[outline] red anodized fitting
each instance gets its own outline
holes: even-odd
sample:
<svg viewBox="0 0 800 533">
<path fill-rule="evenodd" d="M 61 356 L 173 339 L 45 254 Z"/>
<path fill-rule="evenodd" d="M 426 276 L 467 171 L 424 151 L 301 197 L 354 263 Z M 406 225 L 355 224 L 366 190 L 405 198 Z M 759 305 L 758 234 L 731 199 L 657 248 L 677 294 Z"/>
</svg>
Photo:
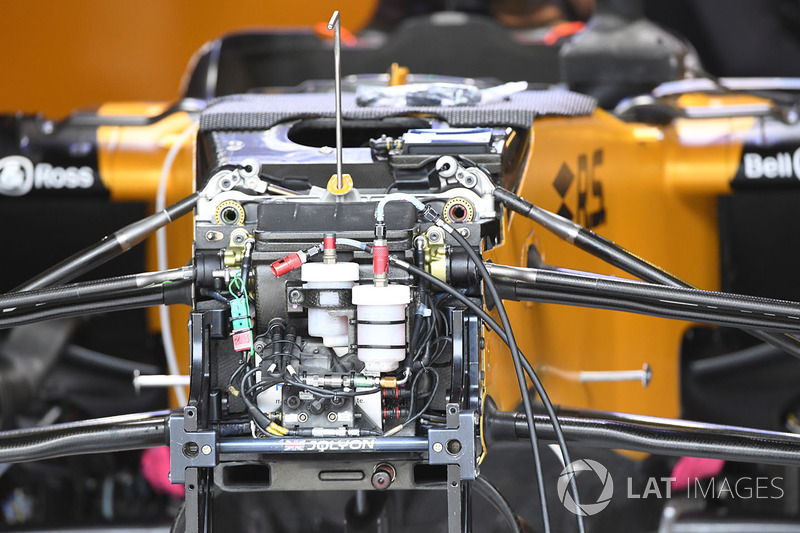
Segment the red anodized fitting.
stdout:
<svg viewBox="0 0 800 533">
<path fill-rule="evenodd" d="M 275 277 L 280 277 L 300 267 L 305 262 L 300 253 L 294 252 L 281 259 L 274 262 L 270 265 L 270 267 Z"/>
<path fill-rule="evenodd" d="M 373 247 L 373 272 L 375 275 L 388 274 L 388 263 L 389 251 L 387 245 L 377 245 Z"/>
</svg>

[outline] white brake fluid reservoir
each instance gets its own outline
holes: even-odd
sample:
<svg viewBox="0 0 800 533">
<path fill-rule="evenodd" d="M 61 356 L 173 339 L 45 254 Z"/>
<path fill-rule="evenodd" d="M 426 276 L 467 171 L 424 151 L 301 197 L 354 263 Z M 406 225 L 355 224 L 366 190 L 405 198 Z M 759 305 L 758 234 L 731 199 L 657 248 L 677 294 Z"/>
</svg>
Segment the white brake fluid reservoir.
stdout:
<svg viewBox="0 0 800 533">
<path fill-rule="evenodd" d="M 320 289 L 319 303 L 327 307 L 308 307 L 308 327 L 309 335 L 322 338 L 324 346 L 331 347 L 340 357 L 349 351 L 348 340 L 348 318 L 337 312 L 341 305 L 339 292 L 333 291 L 327 292 L 323 289 L 351 289 L 359 279 L 359 271 L 358 264 L 346 262 L 332 264 L 318 263 L 306 263 L 301 268 L 301 279 L 304 283 L 304 288 L 315 289 Z"/>
<path fill-rule="evenodd" d="M 352 301 L 357 307 L 358 358 L 365 363 L 364 374 L 376 374 L 395 370 L 406 355 L 406 308 L 411 298 L 409 285 L 390 285 L 382 287 L 371 285 L 360 285 L 353 287 Z"/>
</svg>

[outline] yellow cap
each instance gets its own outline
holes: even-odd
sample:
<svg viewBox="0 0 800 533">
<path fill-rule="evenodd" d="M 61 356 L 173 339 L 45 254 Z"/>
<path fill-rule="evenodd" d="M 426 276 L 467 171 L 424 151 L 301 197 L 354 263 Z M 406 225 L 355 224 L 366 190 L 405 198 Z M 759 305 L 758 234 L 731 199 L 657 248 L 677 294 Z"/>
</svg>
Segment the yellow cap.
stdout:
<svg viewBox="0 0 800 533">
<path fill-rule="evenodd" d="M 405 85 L 407 77 L 409 73 L 409 68 L 400 66 L 398 63 L 392 63 L 390 70 L 390 77 L 389 86 L 394 86 Z"/>
<path fill-rule="evenodd" d="M 337 176 L 335 173 L 330 179 L 327 185 L 327 189 L 330 193 L 338 195 L 343 195 L 349 193 L 353 188 L 353 180 L 349 174 L 342 174 L 342 185 L 341 189 L 337 188 Z"/>
</svg>

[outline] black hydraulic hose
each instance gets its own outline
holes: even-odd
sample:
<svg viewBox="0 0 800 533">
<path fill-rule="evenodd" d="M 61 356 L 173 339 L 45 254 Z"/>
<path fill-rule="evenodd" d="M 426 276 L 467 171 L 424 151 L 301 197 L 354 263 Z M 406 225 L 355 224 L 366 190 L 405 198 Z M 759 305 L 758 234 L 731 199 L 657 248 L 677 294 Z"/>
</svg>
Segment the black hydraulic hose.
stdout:
<svg viewBox="0 0 800 533">
<path fill-rule="evenodd" d="M 16 292 L 0 295 L 0 310 L 33 305 L 75 303 L 94 297 L 108 297 L 115 293 L 138 289 L 159 283 L 192 279 L 194 275 L 194 267 L 182 267 L 164 271 L 143 273 L 46 288 L 45 289 Z"/>
<path fill-rule="evenodd" d="M 778 324 L 770 320 L 748 315 L 739 316 L 682 307 L 680 305 L 658 304 L 616 296 L 605 296 L 597 294 L 590 294 L 562 289 L 543 289 L 518 282 L 506 282 L 497 283 L 504 299 L 539 302 L 619 311 L 677 320 L 681 320 L 730 327 L 757 327 L 777 331 L 800 331 L 800 324 Z"/>
<path fill-rule="evenodd" d="M 169 444 L 168 431 L 168 415 L 162 412 L 131 415 L 25 429 L 0 432 L 0 463 L 14 463 L 50 459 L 65 456 L 133 450 L 161 446 Z"/>
<path fill-rule="evenodd" d="M 577 246 L 585 251 L 618 268 L 643 280 L 673 287 L 696 288 L 687 282 L 636 255 L 628 250 L 582 226 L 537 206 L 509 191 L 499 187 L 493 191 L 495 198 L 514 211 L 531 219 L 564 240 Z M 778 333 L 746 329 L 747 333 L 761 340 L 779 348 L 800 359 L 800 340 L 785 333 Z"/>
<path fill-rule="evenodd" d="M 521 363 L 522 355 L 517 345 L 509 319 L 494 283 L 480 257 L 462 235 L 447 224 L 440 221 L 439 225 L 455 239 L 476 265 L 484 280 L 484 287 L 494 302 L 499 316 L 501 320 L 502 328 L 506 335 L 506 343 L 511 354 L 523 404 L 524 411 L 529 417 L 533 417 L 533 412 L 524 371 Z M 549 513 L 547 505 L 542 467 L 535 428 L 532 424 L 529 429 L 530 442 L 537 472 L 537 478 L 545 533 L 550 532 Z M 583 533 L 584 529 L 582 517 L 577 515 L 579 532 Z M 578 498 L 577 487 L 573 484 L 573 497 Z M 580 500 L 575 500 L 576 505 L 580 507 Z"/>
<path fill-rule="evenodd" d="M 689 375 L 698 378 L 714 378 L 722 374 L 730 372 L 741 372 L 749 368 L 760 366 L 783 358 L 782 351 L 766 344 L 761 344 L 737 351 L 689 362 Z"/>
<path fill-rule="evenodd" d="M 141 374 L 146 375 L 152 375 L 160 373 L 161 369 L 154 365 L 129 360 L 95 351 L 78 345 L 71 344 L 66 347 L 63 352 L 64 357 L 70 361 L 108 372 L 124 375 L 131 376 L 137 371 Z"/>
<path fill-rule="evenodd" d="M 583 409 L 570 409 L 560 408 L 558 414 L 558 420 L 568 441 L 584 446 L 631 450 L 660 455 L 710 458 L 775 465 L 800 466 L 800 435 L 740 427 Z M 527 439 L 528 427 L 525 413 L 499 411 L 489 399 L 485 404 L 484 431 L 488 447 L 494 442 Z M 545 415 L 535 415 L 535 427 L 544 440 L 553 440 L 554 436 L 550 422 Z"/>
<path fill-rule="evenodd" d="M 71 256 L 12 290 L 12 292 L 29 291 L 65 283 L 101 265 L 125 252 L 142 241 L 160 228 L 193 210 L 199 197 L 199 193 L 194 193 L 159 212 L 126 226 L 98 242 Z"/>
<path fill-rule="evenodd" d="M 503 342 L 507 343 L 507 336 L 501 327 L 484 309 L 469 298 L 441 280 L 425 271 L 395 257 L 390 255 L 389 262 L 393 265 L 419 278 L 424 279 L 433 285 L 457 299 L 483 320 L 500 338 Z M 566 440 L 561 430 L 557 416 L 545 389 L 533 367 L 520 350 L 520 363 L 532 382 L 535 390 L 541 399 L 552 427 L 566 464 L 572 463 L 566 444 Z M 573 476 L 570 481 L 571 490 L 577 492 L 577 487 Z"/>
<path fill-rule="evenodd" d="M 516 533 L 524 533 L 523 527 L 517 514 L 508 501 L 497 488 L 496 486 L 489 481 L 483 476 L 478 476 L 473 482 L 474 490 L 484 498 L 504 519 L 508 525 L 511 532 Z"/>
<path fill-rule="evenodd" d="M 176 282 L 140 289 L 131 294 L 126 293 L 115 299 L 104 301 L 93 301 L 63 306 L 35 308 L 31 311 L 10 313 L 0 319 L 0 330 L 21 325 L 55 319 L 62 318 L 146 307 L 164 304 L 168 305 L 178 303 L 191 304 L 191 284 L 187 282 Z"/>
</svg>

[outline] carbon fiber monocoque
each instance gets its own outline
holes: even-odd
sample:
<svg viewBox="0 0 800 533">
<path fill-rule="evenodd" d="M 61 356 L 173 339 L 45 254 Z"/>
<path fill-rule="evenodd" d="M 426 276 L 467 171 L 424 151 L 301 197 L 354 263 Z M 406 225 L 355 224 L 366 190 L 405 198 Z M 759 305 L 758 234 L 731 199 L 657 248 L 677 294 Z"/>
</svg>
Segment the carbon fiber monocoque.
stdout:
<svg viewBox="0 0 800 533">
<path fill-rule="evenodd" d="M 357 107 L 353 93 L 342 94 L 343 115 L 345 119 L 376 119 L 414 114 L 425 114 L 438 117 L 455 127 L 480 126 L 501 126 L 529 128 L 536 116 L 575 116 L 591 114 L 596 106 L 596 100 L 591 97 L 561 89 L 521 91 L 502 101 L 475 106 L 429 107 Z M 334 103 L 332 94 L 249 94 L 224 97 L 211 102 L 201 116 L 200 131 L 232 130 L 266 130 L 279 123 L 292 119 L 334 116 Z"/>
</svg>

